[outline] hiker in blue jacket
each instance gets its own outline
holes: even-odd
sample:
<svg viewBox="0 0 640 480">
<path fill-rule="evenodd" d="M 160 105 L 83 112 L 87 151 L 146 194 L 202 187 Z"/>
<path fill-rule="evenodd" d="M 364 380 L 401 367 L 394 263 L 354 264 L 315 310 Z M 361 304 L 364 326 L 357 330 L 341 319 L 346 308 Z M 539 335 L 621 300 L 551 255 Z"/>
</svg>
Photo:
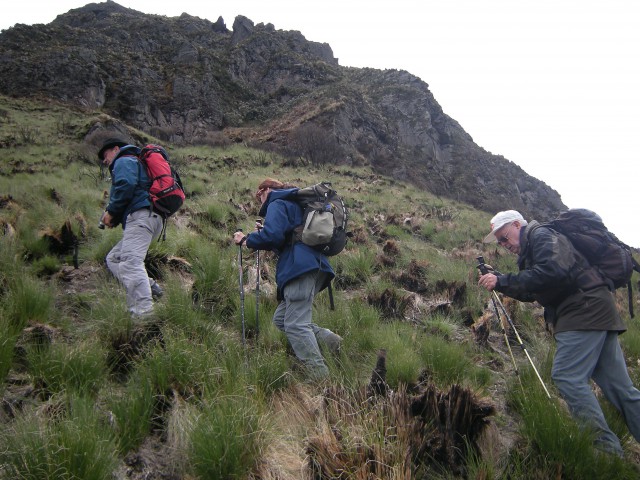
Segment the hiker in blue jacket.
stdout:
<svg viewBox="0 0 640 480">
<path fill-rule="evenodd" d="M 551 375 L 554 382 L 567 404 L 572 415 L 595 431 L 595 447 L 622 456 L 623 452 L 619 439 L 608 426 L 597 398 L 590 384 L 590 378 L 600 387 L 604 395 L 622 414 L 632 435 L 640 442 L 640 391 L 635 388 L 629 376 L 624 356 L 617 337 L 625 331 L 626 327 L 617 310 L 613 296 L 604 279 L 573 246 L 567 237 L 535 221 L 528 222 L 515 209 L 497 213 L 491 220 L 491 230 L 484 242 L 497 242 L 518 257 L 519 273 L 504 274 L 494 271 L 481 275 L 478 285 L 490 291 L 494 290 L 521 301 L 538 301 L 545 309 L 545 319 L 554 334 L 556 349 Z"/>
<path fill-rule="evenodd" d="M 312 379 L 320 379 L 326 377 L 329 373 L 318 344 L 323 343 L 331 350 L 335 352 L 339 351 L 341 337 L 330 330 L 320 327 L 312 322 L 312 308 L 314 296 L 328 285 L 335 275 L 325 255 L 302 243 L 292 241 L 293 229 L 302 224 L 303 210 L 296 202 L 287 199 L 297 188 L 269 178 L 260 183 L 255 195 L 261 206 L 259 215 L 264 218 L 264 226 L 246 236 L 240 231 L 234 233 L 234 243 L 253 249 L 275 251 L 278 255 L 276 271 L 277 297 L 280 302 L 273 316 L 273 321 L 277 328 L 285 333 L 298 359 L 302 361 Z"/>
<path fill-rule="evenodd" d="M 106 258 L 106 265 L 113 274 L 125 287 L 127 298 L 127 306 L 132 316 L 139 318 L 149 316 L 153 311 L 152 298 L 161 296 L 163 292 L 157 283 L 148 277 L 144 264 L 144 260 L 152 240 L 160 235 L 163 225 L 161 216 L 153 212 L 148 192 L 150 181 L 144 168 L 139 164 L 137 156 L 140 152 L 139 148 L 116 138 L 111 138 L 106 141 L 99 151 L 98 158 L 110 169 L 112 181 L 109 202 L 100 222 L 111 229 L 121 223 L 123 230 L 123 238 L 111 249 Z"/>
</svg>

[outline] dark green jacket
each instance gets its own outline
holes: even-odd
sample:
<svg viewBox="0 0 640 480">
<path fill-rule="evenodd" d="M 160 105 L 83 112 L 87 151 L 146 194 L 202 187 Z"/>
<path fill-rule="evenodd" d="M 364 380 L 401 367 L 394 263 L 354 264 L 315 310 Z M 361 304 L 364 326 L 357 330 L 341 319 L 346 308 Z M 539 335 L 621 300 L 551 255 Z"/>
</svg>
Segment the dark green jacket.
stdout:
<svg viewBox="0 0 640 480">
<path fill-rule="evenodd" d="M 520 301 L 536 301 L 545 307 L 545 319 L 556 326 L 554 331 L 592 329 L 620 329 L 620 320 L 613 304 L 613 297 L 606 287 L 606 282 L 577 250 L 565 236 L 533 220 L 520 230 L 520 253 L 518 259 L 519 273 L 499 274 L 496 290 Z M 594 306 L 593 302 L 603 302 L 612 304 L 604 306 Z M 608 290 L 603 294 L 602 289 Z M 572 308 L 566 309 L 569 304 Z"/>
</svg>

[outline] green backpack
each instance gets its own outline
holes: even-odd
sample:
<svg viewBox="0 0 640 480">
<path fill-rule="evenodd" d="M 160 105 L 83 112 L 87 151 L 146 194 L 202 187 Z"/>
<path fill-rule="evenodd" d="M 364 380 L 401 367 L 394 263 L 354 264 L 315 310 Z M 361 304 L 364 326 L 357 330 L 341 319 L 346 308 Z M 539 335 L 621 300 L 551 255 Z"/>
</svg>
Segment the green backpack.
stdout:
<svg viewBox="0 0 640 480">
<path fill-rule="evenodd" d="M 294 191 L 288 199 L 294 201 L 303 208 L 303 223 L 294 229 L 294 241 L 299 241 L 319 251 L 327 256 L 335 256 L 345 248 L 348 239 L 351 235 L 347 230 L 348 212 L 342 199 L 332 187 L 330 182 L 322 182 L 311 186 Z"/>
</svg>

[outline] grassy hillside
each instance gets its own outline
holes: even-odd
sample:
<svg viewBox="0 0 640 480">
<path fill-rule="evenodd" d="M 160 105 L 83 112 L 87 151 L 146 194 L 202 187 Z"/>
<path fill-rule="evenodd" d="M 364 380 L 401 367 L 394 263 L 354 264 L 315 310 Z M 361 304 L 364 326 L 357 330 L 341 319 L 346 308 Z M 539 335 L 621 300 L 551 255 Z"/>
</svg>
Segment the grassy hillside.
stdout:
<svg viewBox="0 0 640 480">
<path fill-rule="evenodd" d="M 106 204 L 111 180 L 97 163 L 92 143 L 103 128 L 119 123 L 101 114 L 82 113 L 61 106 L 0 97 L 0 396 L 0 478 L 169 478 L 173 479 L 254 478 L 266 479 L 553 478 L 637 478 L 640 451 L 613 409 L 603 400 L 610 424 L 624 441 L 624 460 L 595 454 L 588 432 L 578 431 L 549 380 L 553 344 L 542 323 L 540 309 L 504 301 L 553 399 L 548 400 L 529 363 L 508 332 L 519 374 L 515 370 L 501 330 L 485 307 L 490 296 L 476 287 L 476 256 L 504 271 L 514 269 L 514 258 L 502 250 L 481 245 L 490 215 L 376 174 L 363 167 L 316 167 L 242 145 L 166 146 L 185 183 L 188 197 L 184 207 L 169 223 L 166 241 L 152 244 L 147 267 L 166 290 L 151 321 L 134 325 L 126 312 L 124 291 L 104 268 L 103 259 L 122 232 L 98 229 L 98 219 Z M 326 353 L 331 379 L 321 384 L 306 383 L 284 337 L 269 321 L 275 308 L 274 255 L 263 254 L 258 309 L 255 294 L 255 257 L 244 250 L 246 344 L 243 348 L 237 256 L 231 237 L 236 228 L 251 230 L 259 209 L 251 197 L 257 183 L 268 175 L 303 186 L 328 179 L 346 199 L 354 236 L 346 251 L 334 258 L 336 310 L 331 310 L 326 292 L 316 297 L 313 319 L 344 337 L 341 355 Z M 621 338 L 633 379 L 639 384 L 640 330 L 625 309 L 626 290 L 617 293 L 630 330 Z M 377 364 L 387 384 L 369 382 Z M 141 142 L 155 140 L 130 129 L 129 134 Z"/>
</svg>

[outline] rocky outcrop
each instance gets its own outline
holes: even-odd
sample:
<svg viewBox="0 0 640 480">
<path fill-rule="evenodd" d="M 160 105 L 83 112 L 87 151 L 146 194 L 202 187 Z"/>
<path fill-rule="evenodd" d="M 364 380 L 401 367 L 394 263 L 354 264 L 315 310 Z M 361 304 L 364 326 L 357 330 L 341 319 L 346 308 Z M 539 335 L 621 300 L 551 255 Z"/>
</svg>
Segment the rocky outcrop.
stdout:
<svg viewBox="0 0 640 480">
<path fill-rule="evenodd" d="M 526 173 L 516 165 L 477 146 L 459 124 L 444 113 L 424 81 L 405 71 L 346 68 L 340 66 L 328 44 L 308 41 L 300 32 L 276 30 L 272 24 L 255 24 L 249 19 L 238 15 L 230 32 L 221 17 L 214 23 L 184 13 L 178 17 L 147 15 L 110 1 L 86 5 L 57 17 L 50 25 L 18 25 L 0 33 L 0 93 L 15 96 L 44 96 L 92 110 L 99 110 L 137 128 L 172 142 L 196 142 L 213 131 L 222 131 L 235 139 L 291 146 L 291 138 L 300 125 L 314 125 L 331 135 L 343 153 L 335 162 L 369 163 L 379 171 L 420 185 L 437 194 L 460 200 L 489 211 L 513 207 L 544 220 L 564 208 L 558 193 Z"/>
</svg>

